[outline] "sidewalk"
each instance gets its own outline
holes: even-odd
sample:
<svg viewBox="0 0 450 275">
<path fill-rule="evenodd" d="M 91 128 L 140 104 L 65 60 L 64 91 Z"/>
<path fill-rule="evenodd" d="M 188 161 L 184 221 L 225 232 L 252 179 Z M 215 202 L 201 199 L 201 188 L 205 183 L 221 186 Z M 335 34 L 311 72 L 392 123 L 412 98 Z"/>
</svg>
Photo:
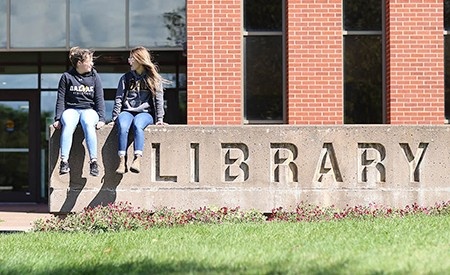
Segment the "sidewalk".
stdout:
<svg viewBox="0 0 450 275">
<path fill-rule="evenodd" d="M 26 203 L 0 203 L 0 233 L 6 232 L 31 231 L 34 221 L 40 219 L 44 219 L 52 217 L 53 215 L 49 213 L 48 204 Z"/>
</svg>

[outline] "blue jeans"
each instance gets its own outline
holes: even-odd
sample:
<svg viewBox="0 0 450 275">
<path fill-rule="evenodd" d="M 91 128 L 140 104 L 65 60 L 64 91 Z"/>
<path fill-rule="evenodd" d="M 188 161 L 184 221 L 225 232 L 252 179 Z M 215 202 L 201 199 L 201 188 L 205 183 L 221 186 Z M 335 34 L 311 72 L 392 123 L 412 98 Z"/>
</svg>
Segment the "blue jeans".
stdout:
<svg viewBox="0 0 450 275">
<path fill-rule="evenodd" d="M 61 146 L 61 160 L 68 161 L 70 151 L 72 146 L 73 138 L 73 134 L 79 122 L 81 123 L 82 128 L 84 132 L 86 142 L 88 149 L 90 159 L 92 160 L 97 158 L 97 148 L 96 125 L 98 123 L 99 119 L 98 113 L 92 109 L 66 109 L 62 114 L 60 121 L 62 125 L 62 130 L 60 142 Z"/>
<path fill-rule="evenodd" d="M 149 125 L 153 124 L 154 120 L 152 116 L 148 113 L 143 113 L 133 114 L 126 111 L 122 111 L 118 116 L 115 123 L 118 125 L 119 139 L 118 156 L 125 156 L 127 148 L 129 131 L 132 125 L 134 133 L 134 155 L 142 155 L 144 144 L 144 129 Z"/>
</svg>

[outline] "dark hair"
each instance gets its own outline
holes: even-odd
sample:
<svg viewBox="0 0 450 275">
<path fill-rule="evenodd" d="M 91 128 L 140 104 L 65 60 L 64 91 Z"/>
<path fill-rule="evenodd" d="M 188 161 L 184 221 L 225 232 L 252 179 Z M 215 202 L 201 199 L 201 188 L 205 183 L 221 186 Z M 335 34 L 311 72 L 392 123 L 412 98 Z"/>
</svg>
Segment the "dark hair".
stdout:
<svg viewBox="0 0 450 275">
<path fill-rule="evenodd" d="M 72 65 L 72 66 L 76 68 L 77 66 L 78 61 L 84 62 L 82 61 L 86 60 L 89 56 L 92 57 L 93 57 L 94 52 L 88 49 L 85 49 L 77 47 L 72 47 L 69 52 L 69 59 Z"/>
</svg>

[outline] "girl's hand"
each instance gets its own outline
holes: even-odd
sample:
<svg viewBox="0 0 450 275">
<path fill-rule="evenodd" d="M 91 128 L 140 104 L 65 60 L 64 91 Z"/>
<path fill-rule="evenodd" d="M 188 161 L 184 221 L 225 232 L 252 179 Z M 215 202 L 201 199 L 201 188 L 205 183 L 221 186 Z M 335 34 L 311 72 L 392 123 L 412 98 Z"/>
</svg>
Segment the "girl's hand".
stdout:
<svg viewBox="0 0 450 275">
<path fill-rule="evenodd" d="M 96 126 L 97 130 L 98 129 L 102 128 L 105 124 L 105 122 L 101 121 L 99 121 Z"/>
<path fill-rule="evenodd" d="M 60 129 L 61 128 L 61 124 L 60 121 L 56 121 L 52 124 L 55 129 Z"/>
</svg>

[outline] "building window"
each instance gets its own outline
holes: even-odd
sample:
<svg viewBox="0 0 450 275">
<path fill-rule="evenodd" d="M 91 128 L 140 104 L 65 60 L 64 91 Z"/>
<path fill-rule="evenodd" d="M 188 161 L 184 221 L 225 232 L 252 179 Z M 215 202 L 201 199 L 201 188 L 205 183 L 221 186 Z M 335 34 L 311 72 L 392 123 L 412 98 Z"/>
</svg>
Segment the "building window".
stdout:
<svg viewBox="0 0 450 275">
<path fill-rule="evenodd" d="M 382 19 L 383 1 L 379 0 L 358 1 L 344 0 L 344 21 L 344 122 L 346 124 L 379 124 L 384 122 L 384 101 L 383 78 L 383 54 Z"/>
<path fill-rule="evenodd" d="M 444 53 L 445 59 L 444 57 L 445 75 L 445 117 L 448 121 L 450 118 L 450 34 L 450 0 L 445 0 L 444 3 Z"/>
<path fill-rule="evenodd" d="M 33 49 L 45 50 L 62 49 L 68 50 L 73 46 L 119 50 L 127 50 L 136 46 L 144 46 L 152 50 L 180 50 L 186 48 L 186 0 L 64 0 L 65 1 L 47 0 L 33 1 L 25 0 L 0 0 L 0 49 L 14 50 Z"/>
<path fill-rule="evenodd" d="M 46 0 L 38 1 L 16 0 L 10 2 L 11 7 L 10 16 L 10 24 L 11 48 L 64 48 L 66 45 L 66 1 L 60 1 Z"/>
<path fill-rule="evenodd" d="M 129 41 L 130 47 L 141 45 L 151 45 L 154 47 L 170 47 L 177 46 L 181 47 L 186 41 L 186 4 L 184 0 L 167 0 L 163 1 L 159 0 L 134 0 L 129 2 Z"/>
<path fill-rule="evenodd" d="M 126 28 L 124 19 L 118 21 L 118 18 L 123 18 L 126 13 L 126 8 L 125 1 L 117 0 L 81 0 L 73 1 L 70 2 L 70 45 L 74 45 L 84 47 L 108 47 L 113 48 L 126 46 Z"/>
<path fill-rule="evenodd" d="M 245 0 L 244 3 L 244 75 L 244 116 L 245 122 L 249 124 L 264 123 L 283 123 L 284 112 L 284 105 L 283 101 L 284 95 L 284 58 L 283 25 L 284 18 L 283 14 L 284 0 Z"/>
<path fill-rule="evenodd" d="M 0 76 L 0 89 L 34 89 L 38 88 L 38 77 L 37 75 L 38 71 L 38 67 L 34 65 L 18 65 L 16 66 L 12 65 L 4 66 L 1 71 Z"/>
<path fill-rule="evenodd" d="M 5 48 L 7 44 L 7 23 L 6 8 L 7 8 L 6 4 L 6 0 L 0 0 L 0 48 Z"/>
</svg>

